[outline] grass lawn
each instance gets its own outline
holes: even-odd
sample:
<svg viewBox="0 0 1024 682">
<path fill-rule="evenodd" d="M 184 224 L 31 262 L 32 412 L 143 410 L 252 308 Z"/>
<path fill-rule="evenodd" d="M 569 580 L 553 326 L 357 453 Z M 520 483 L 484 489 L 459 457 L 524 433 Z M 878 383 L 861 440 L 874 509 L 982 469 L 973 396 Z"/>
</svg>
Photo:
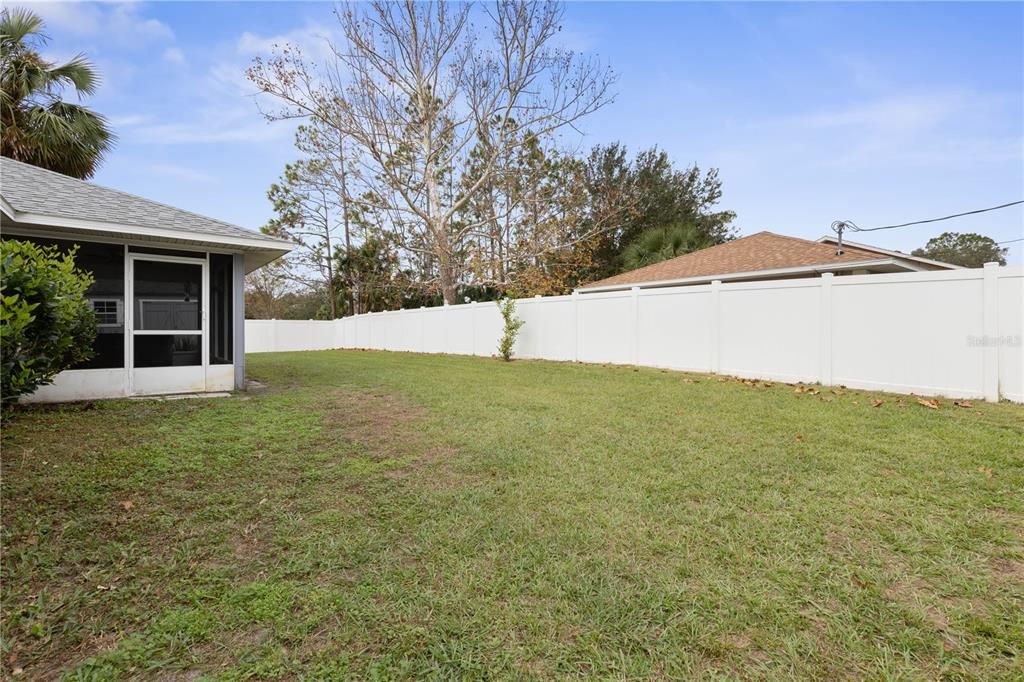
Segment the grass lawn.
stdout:
<svg viewBox="0 0 1024 682">
<path fill-rule="evenodd" d="M 19 668 L 23 678 L 454 678 L 661 678 L 690 676 L 760 678 L 928 678 L 1021 679 L 1024 674 L 1024 408 L 1005 404 L 928 409 L 912 398 L 847 391 L 793 392 L 795 388 L 629 368 L 367 352 L 335 351 L 250 356 L 250 374 L 269 386 L 246 396 L 190 401 L 118 401 L 25 410 L 3 432 L 3 676 Z"/>
</svg>

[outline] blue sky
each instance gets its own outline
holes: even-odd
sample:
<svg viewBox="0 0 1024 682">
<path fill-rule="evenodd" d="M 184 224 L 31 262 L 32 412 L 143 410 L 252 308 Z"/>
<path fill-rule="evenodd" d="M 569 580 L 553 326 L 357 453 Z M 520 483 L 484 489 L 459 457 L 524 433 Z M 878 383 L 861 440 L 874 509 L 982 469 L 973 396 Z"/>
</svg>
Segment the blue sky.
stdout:
<svg viewBox="0 0 1024 682">
<path fill-rule="evenodd" d="M 720 168 L 724 186 L 722 207 L 736 210 L 742 235 L 764 230 L 810 238 L 824 236 L 834 218 L 850 219 L 865 227 L 939 216 L 1024 198 L 1024 4 L 882 3 L 825 4 L 570 3 L 560 40 L 568 47 L 599 55 L 619 73 L 616 101 L 584 122 L 583 146 L 620 140 L 634 150 L 658 144 L 678 163 Z M 109 117 L 121 139 L 95 181 L 255 229 L 271 215 L 265 191 L 294 156 L 291 126 L 264 122 L 243 72 L 252 59 L 280 41 L 298 42 L 310 55 L 324 54 L 323 38 L 336 30 L 331 3 L 31 3 L 46 20 L 51 40 L 47 53 L 58 59 L 84 51 L 104 73 L 104 86 L 89 104 Z M 1017 207 L 955 221 L 858 236 L 864 242 L 908 252 L 944 230 L 978 231 L 1001 241 L 1024 237 L 1024 208 Z M 1010 245 L 1013 264 L 1022 262 L 1023 242 Z"/>
</svg>

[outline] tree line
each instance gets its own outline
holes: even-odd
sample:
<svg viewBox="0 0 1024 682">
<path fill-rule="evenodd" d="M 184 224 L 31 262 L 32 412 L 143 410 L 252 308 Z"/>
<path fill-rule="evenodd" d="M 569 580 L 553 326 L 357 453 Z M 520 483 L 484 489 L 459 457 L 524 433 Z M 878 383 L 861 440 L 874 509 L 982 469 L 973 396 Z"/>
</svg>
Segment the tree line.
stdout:
<svg viewBox="0 0 1024 682">
<path fill-rule="evenodd" d="M 615 74 L 598 60 L 560 48 L 557 41 L 564 9 L 556 3 L 500 1 L 486 7 L 443 3 L 376 3 L 336 10 L 342 40 L 330 43 L 330 58 L 320 63 L 307 61 L 298 46 L 286 45 L 253 62 L 247 77 L 279 106 L 264 113 L 272 120 L 301 119 L 295 145 L 301 156 L 268 191 L 276 213 L 263 230 L 297 243 L 292 256 L 250 278 L 249 306 L 254 315 L 285 316 L 299 312 L 326 317 L 384 309 L 569 291 L 576 285 L 731 238 L 734 213 L 718 209 L 722 186 L 716 169 L 676 168 L 664 151 L 653 148 L 631 156 L 622 144 L 599 145 L 582 154 L 566 146 L 586 117 L 612 101 Z"/>
</svg>

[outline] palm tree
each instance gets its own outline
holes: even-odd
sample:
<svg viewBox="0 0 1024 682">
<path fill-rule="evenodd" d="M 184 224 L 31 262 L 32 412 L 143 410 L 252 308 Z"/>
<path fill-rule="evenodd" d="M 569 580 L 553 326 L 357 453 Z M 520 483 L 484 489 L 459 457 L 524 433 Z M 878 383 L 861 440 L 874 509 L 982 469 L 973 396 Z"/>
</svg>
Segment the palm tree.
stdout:
<svg viewBox="0 0 1024 682">
<path fill-rule="evenodd" d="M 60 66 L 42 59 L 39 50 L 47 41 L 41 18 L 32 11 L 21 8 L 4 9 L 0 13 L 0 149 L 2 155 L 84 180 L 94 174 L 104 154 L 111 149 L 116 139 L 104 117 L 80 105 L 63 101 L 60 96 L 65 87 L 72 87 L 80 99 L 94 93 L 99 81 L 98 74 L 82 53 Z"/>
<path fill-rule="evenodd" d="M 645 230 L 632 242 L 627 245 L 621 256 L 623 271 L 628 271 L 680 256 L 712 245 L 713 241 L 693 223 L 682 222 L 660 227 L 656 227 Z"/>
</svg>

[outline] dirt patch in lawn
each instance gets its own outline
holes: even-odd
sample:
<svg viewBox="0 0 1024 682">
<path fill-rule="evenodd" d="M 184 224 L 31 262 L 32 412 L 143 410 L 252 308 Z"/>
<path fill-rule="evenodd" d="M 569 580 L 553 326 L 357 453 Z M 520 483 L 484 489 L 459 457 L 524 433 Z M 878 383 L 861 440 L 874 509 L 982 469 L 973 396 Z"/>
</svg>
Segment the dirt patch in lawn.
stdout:
<svg viewBox="0 0 1024 682">
<path fill-rule="evenodd" d="M 455 487 L 469 481 L 472 477 L 456 470 L 452 465 L 458 454 L 456 447 L 437 443 L 436 434 L 432 432 L 429 424 L 430 414 L 425 408 L 400 395 L 378 392 L 359 391 L 353 388 L 334 390 L 325 400 L 324 418 L 325 436 L 328 440 L 341 438 L 357 446 L 360 454 L 376 462 L 391 463 L 395 466 L 385 466 L 385 474 L 392 479 L 414 482 L 435 489 Z"/>
<path fill-rule="evenodd" d="M 1024 561 L 1012 559 L 998 558 L 990 562 L 991 569 L 995 577 L 1002 580 L 1019 583 L 1024 582 Z"/>
</svg>

